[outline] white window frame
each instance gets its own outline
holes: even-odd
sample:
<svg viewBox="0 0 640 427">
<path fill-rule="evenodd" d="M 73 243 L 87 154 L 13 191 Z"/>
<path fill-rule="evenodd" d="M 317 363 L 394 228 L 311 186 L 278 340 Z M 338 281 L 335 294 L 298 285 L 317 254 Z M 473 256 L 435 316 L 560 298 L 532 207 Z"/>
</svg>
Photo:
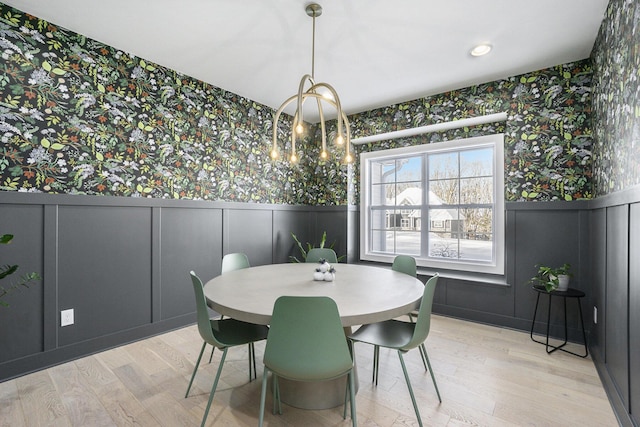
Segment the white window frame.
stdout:
<svg viewBox="0 0 640 427">
<path fill-rule="evenodd" d="M 504 186 L 504 134 L 490 135 L 386 150 L 382 150 L 360 154 L 360 225 L 360 256 L 361 260 L 379 262 L 391 263 L 398 253 L 393 254 L 376 252 L 371 250 L 371 227 L 370 220 L 371 212 L 369 208 L 371 203 L 370 185 L 371 175 L 370 165 L 372 161 L 405 157 L 413 155 L 452 152 L 473 148 L 483 148 L 492 147 L 494 156 L 493 163 L 493 220 L 492 229 L 494 233 L 492 261 L 484 261 L 437 259 L 433 257 L 416 256 L 417 266 L 433 269 L 441 269 L 489 274 L 504 275 L 505 259 L 505 209 Z M 428 201 L 423 199 L 423 209 L 428 212 Z M 422 233 L 428 233 L 429 227 L 422 227 Z M 422 184 L 427 185 L 425 177 Z"/>
</svg>

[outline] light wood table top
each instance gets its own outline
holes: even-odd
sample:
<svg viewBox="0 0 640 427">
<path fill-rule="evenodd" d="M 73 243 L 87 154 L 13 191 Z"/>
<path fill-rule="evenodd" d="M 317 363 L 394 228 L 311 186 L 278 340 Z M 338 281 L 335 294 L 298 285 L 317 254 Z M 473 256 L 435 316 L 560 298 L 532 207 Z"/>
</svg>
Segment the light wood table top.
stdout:
<svg viewBox="0 0 640 427">
<path fill-rule="evenodd" d="M 211 308 L 220 314 L 244 321 L 259 324 L 269 324 L 275 300 L 281 296 L 328 296 L 336 302 L 344 327 L 383 321 L 406 314 L 417 307 L 424 291 L 424 284 L 416 278 L 387 268 L 352 264 L 333 264 L 336 270 L 334 282 L 313 281 L 313 273 L 318 264 L 312 263 L 290 263 L 258 266 L 229 272 L 209 280 L 203 288 Z"/>
</svg>

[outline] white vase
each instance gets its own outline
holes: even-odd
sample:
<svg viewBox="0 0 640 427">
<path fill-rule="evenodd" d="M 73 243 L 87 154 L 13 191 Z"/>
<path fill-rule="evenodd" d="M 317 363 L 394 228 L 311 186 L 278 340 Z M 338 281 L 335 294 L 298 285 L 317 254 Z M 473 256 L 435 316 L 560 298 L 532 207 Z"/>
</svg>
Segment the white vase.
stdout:
<svg viewBox="0 0 640 427">
<path fill-rule="evenodd" d="M 559 283 L 558 288 L 555 290 L 560 291 L 567 291 L 569 284 L 569 282 L 570 276 L 566 275 L 558 275 L 558 279 Z"/>
</svg>

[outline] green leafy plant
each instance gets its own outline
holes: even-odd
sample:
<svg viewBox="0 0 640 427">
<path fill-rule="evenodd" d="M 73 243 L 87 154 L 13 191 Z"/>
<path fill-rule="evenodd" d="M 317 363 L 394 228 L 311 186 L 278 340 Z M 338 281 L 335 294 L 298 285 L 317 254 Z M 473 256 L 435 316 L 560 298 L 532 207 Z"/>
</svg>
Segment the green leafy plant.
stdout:
<svg viewBox="0 0 640 427">
<path fill-rule="evenodd" d="M 289 256 L 290 261 L 296 263 L 302 263 L 306 261 L 307 255 L 309 251 L 314 248 L 328 248 L 333 249 L 335 245 L 335 241 L 330 244 L 329 246 L 325 246 L 327 237 L 326 236 L 326 231 L 324 231 L 320 242 L 317 247 L 307 241 L 306 246 L 302 244 L 295 234 L 291 231 L 291 235 L 295 242 L 300 252 L 301 260 L 295 256 Z M 339 262 L 345 258 L 345 255 L 342 255 L 337 258 L 338 262 Z"/>
<path fill-rule="evenodd" d="M 547 292 L 555 291 L 559 285 L 561 275 L 572 276 L 571 265 L 567 263 L 560 267 L 554 268 L 539 264 L 535 266 L 539 269 L 538 270 L 535 276 L 530 279 L 528 283 L 533 285 L 544 286 Z"/>
<path fill-rule="evenodd" d="M 17 290 L 22 287 L 28 288 L 30 284 L 40 279 L 40 276 L 36 273 L 28 273 L 18 278 L 20 279 L 12 283 L 7 287 L 0 286 L 0 306 L 9 306 L 9 304 L 2 299 L 10 293 Z M 18 265 L 5 265 L 0 267 L 0 280 L 4 279 L 14 273 L 19 269 Z M 0 237 L 0 244 L 9 244 L 12 240 L 14 236 L 10 234 L 5 234 Z"/>
</svg>

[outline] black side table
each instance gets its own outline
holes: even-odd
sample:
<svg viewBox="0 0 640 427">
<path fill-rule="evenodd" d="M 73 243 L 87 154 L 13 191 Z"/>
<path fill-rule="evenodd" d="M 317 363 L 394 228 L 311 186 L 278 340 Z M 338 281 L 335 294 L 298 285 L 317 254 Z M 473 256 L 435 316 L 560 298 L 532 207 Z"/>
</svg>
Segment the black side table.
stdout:
<svg viewBox="0 0 640 427">
<path fill-rule="evenodd" d="M 579 290 L 573 288 L 569 288 L 565 291 L 555 291 L 547 292 L 545 288 L 541 286 L 533 286 L 534 291 L 538 293 L 532 321 L 530 336 L 533 341 L 545 345 L 547 353 L 551 353 L 557 350 L 559 350 L 584 358 L 588 356 L 588 352 L 581 305 L 581 298 L 585 297 L 585 293 Z M 567 343 L 567 298 L 575 298 L 578 304 L 580 318 L 585 352 L 584 355 L 578 354 L 563 348 Z M 551 312 L 552 297 L 563 297 L 564 321 L 564 342 L 557 346 L 553 346 L 549 344 L 550 319 Z M 546 341 L 540 341 L 534 338 L 533 334 L 538 306 L 541 294 L 549 295 L 548 302 L 547 324 L 546 337 Z"/>
</svg>

